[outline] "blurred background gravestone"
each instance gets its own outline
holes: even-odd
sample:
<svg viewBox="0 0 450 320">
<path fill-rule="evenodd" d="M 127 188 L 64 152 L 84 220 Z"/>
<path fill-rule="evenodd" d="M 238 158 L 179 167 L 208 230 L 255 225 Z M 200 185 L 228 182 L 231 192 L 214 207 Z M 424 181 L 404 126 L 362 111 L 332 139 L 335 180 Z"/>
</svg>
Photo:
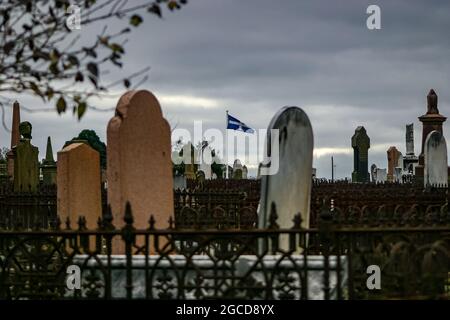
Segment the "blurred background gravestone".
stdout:
<svg viewBox="0 0 450 320">
<path fill-rule="evenodd" d="M 36 192 L 39 184 L 39 173 L 38 148 L 32 145 L 31 142 L 32 125 L 28 122 L 21 122 L 19 128 L 20 136 L 22 137 L 17 145 L 13 148 L 14 156 L 14 192 Z"/>
</svg>

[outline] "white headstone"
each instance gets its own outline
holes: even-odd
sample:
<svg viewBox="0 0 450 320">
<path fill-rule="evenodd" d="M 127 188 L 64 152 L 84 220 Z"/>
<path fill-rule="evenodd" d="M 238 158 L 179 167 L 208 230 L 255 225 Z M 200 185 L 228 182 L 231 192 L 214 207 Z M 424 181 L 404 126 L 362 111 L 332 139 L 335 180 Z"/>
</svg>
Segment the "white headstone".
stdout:
<svg viewBox="0 0 450 320">
<path fill-rule="evenodd" d="M 377 166 L 374 164 L 372 164 L 371 167 L 371 179 L 372 177 L 371 181 L 373 182 L 376 182 Z"/>
<path fill-rule="evenodd" d="M 429 133 L 425 141 L 424 152 L 424 162 L 425 166 L 424 171 L 424 183 L 425 187 L 427 186 L 440 185 L 448 185 L 448 173 L 447 152 L 447 148 L 446 141 L 443 135 L 438 131 L 435 130 Z"/>
<path fill-rule="evenodd" d="M 387 181 L 387 169 L 376 168 L 376 181 L 377 183 L 381 183 Z"/>
<path fill-rule="evenodd" d="M 291 228 L 293 224 L 292 219 L 297 213 L 301 214 L 303 227 L 309 227 L 310 199 L 312 175 L 313 145 L 313 130 L 307 114 L 300 108 L 294 106 L 282 108 L 272 119 L 268 127 L 265 156 L 271 159 L 269 163 L 267 158 L 261 168 L 261 194 L 259 216 L 259 227 L 264 228 L 268 226 L 270 213 L 272 204 L 275 204 L 278 217 L 277 222 L 280 228 Z M 278 169 L 275 174 L 267 175 L 267 167 L 276 168 L 278 164 Z M 288 243 L 280 240 L 280 247 L 287 247 Z M 272 129 L 278 129 L 272 133 Z"/>
</svg>

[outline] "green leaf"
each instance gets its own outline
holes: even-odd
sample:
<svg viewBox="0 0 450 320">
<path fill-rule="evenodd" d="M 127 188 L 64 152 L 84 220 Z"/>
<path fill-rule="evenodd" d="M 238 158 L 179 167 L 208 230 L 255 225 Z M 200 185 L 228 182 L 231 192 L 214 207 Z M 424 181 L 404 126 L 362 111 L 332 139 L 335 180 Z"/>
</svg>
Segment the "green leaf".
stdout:
<svg viewBox="0 0 450 320">
<path fill-rule="evenodd" d="M 39 88 L 36 84 L 35 82 L 30 82 L 30 87 L 34 92 L 35 94 L 41 96 L 39 97 L 43 97 L 43 95 Z"/>
<path fill-rule="evenodd" d="M 78 82 L 82 82 L 84 81 L 84 77 L 82 73 L 79 71 L 78 71 L 75 76 L 75 81 Z"/>
<path fill-rule="evenodd" d="M 87 109 L 87 105 L 86 102 L 81 102 L 78 104 L 77 111 L 78 119 L 80 120 L 83 116 L 85 113 Z"/>
<path fill-rule="evenodd" d="M 143 21 L 143 19 L 138 15 L 133 15 L 130 19 L 130 25 L 134 26 L 135 27 L 139 26 Z"/>
<path fill-rule="evenodd" d="M 88 76 L 89 80 L 93 83 L 96 88 L 98 88 L 98 86 L 96 78 L 92 76 Z"/>
<path fill-rule="evenodd" d="M 69 55 L 68 57 L 68 61 L 73 65 L 77 65 L 77 66 L 79 65 L 79 61 L 77 57 L 73 55 Z"/>
<path fill-rule="evenodd" d="M 49 67 L 49 70 L 55 75 L 57 75 L 59 72 L 58 65 L 57 67 L 57 62 L 52 62 Z"/>
<path fill-rule="evenodd" d="M 173 1 L 169 1 L 167 5 L 170 10 L 173 11 L 175 9 L 180 9 L 180 6 L 177 1 L 171 0 Z"/>
<path fill-rule="evenodd" d="M 67 105 L 65 100 L 63 96 L 62 97 L 61 95 L 56 104 L 57 111 L 59 115 L 60 114 L 66 111 L 66 109 Z"/>
<path fill-rule="evenodd" d="M 87 64 L 87 69 L 93 76 L 98 77 L 98 68 L 96 63 L 92 62 L 91 62 Z"/>
<path fill-rule="evenodd" d="M 147 10 L 152 13 L 157 15 L 160 19 L 162 16 L 162 14 L 160 6 L 157 4 L 155 3 L 150 6 L 149 6 Z"/>
<path fill-rule="evenodd" d="M 112 51 L 114 52 L 118 52 L 122 54 L 124 53 L 124 50 L 122 46 L 116 43 L 114 43 L 109 46 Z"/>
<path fill-rule="evenodd" d="M 54 94 L 54 93 L 53 89 L 49 87 L 50 88 L 47 88 L 46 92 L 47 100 L 49 101 L 53 98 Z"/>
</svg>

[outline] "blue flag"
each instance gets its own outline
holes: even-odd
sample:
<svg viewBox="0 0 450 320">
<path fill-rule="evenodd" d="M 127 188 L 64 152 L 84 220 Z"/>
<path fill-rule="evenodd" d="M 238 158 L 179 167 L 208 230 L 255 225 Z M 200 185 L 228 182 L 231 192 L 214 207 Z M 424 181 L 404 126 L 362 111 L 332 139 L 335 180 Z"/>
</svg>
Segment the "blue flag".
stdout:
<svg viewBox="0 0 450 320">
<path fill-rule="evenodd" d="M 247 125 L 236 118 L 231 116 L 228 113 L 227 116 L 227 129 L 242 131 L 246 133 L 252 133 L 256 132 L 251 128 L 247 126 Z"/>
</svg>

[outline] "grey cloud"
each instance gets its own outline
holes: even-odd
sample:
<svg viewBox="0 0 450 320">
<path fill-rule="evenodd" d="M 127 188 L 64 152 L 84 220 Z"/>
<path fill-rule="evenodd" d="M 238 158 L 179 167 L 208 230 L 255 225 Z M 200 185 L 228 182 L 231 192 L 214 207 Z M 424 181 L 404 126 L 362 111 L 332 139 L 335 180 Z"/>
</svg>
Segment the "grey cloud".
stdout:
<svg viewBox="0 0 450 320">
<path fill-rule="evenodd" d="M 167 14 L 163 20 L 150 17 L 130 38 L 126 46 L 127 54 L 123 70 L 113 69 L 106 79 L 116 79 L 150 64 L 149 80 L 141 86 L 161 95 L 188 95 L 211 98 L 219 102 L 217 108 L 203 109 L 184 106 L 162 106 L 165 114 L 172 124 L 191 129 L 194 120 L 203 120 L 205 127 L 216 127 L 223 130 L 226 109 L 243 121 L 256 128 L 266 128 L 274 113 L 284 105 L 297 105 L 305 109 L 311 118 L 315 136 L 315 146 L 321 148 L 350 147 L 350 139 L 357 125 L 365 125 L 373 145 L 396 145 L 400 150 L 404 150 L 404 127 L 406 123 L 415 122 L 416 152 L 420 152 L 421 128 L 417 118 L 426 111 L 426 94 L 430 88 L 435 88 L 439 96 L 439 107 L 442 114 L 450 116 L 450 65 L 447 59 L 450 55 L 449 21 L 450 3 L 443 1 L 395 1 L 383 0 L 375 1 L 382 9 L 382 30 L 369 32 L 366 27 L 366 7 L 374 1 L 347 0 L 335 1 L 318 0 L 314 1 L 229 0 L 225 1 L 193 0 L 179 12 Z M 104 138 L 107 119 L 112 115 L 89 112 L 81 124 L 68 118 L 60 119 L 53 115 L 35 120 L 34 125 L 62 140 L 70 138 L 83 127 L 93 127 Z M 335 155 L 338 177 L 350 176 L 352 168 L 352 156 Z M 319 176 L 330 176 L 329 156 L 314 159 Z M 380 167 L 386 167 L 386 152 L 371 149 L 369 153 L 369 166 L 373 161 Z"/>
</svg>

